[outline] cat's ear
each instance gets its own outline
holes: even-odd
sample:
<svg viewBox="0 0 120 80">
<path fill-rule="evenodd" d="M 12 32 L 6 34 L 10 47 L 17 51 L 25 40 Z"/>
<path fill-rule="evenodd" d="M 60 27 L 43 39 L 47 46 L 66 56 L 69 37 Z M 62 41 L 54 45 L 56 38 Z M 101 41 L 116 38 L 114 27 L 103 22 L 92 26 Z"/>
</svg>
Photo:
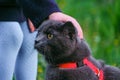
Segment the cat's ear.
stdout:
<svg viewBox="0 0 120 80">
<path fill-rule="evenodd" d="M 73 22 L 67 21 L 69 22 L 64 23 L 63 28 L 63 32 L 68 35 L 69 38 L 72 39 L 76 36 L 77 32 L 76 29 L 72 23 Z"/>
</svg>

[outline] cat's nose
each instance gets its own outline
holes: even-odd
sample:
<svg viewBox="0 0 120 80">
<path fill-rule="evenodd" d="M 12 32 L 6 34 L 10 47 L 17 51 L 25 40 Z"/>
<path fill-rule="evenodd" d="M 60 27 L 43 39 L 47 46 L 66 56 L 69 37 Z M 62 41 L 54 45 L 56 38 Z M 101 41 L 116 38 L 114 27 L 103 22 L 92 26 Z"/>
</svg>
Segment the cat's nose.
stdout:
<svg viewBox="0 0 120 80">
<path fill-rule="evenodd" d="M 38 43 L 40 42 L 37 40 L 35 40 L 34 48 L 36 48 L 36 50 L 39 46 Z"/>
<path fill-rule="evenodd" d="M 39 43 L 39 41 L 37 40 L 35 40 L 35 44 Z"/>
</svg>

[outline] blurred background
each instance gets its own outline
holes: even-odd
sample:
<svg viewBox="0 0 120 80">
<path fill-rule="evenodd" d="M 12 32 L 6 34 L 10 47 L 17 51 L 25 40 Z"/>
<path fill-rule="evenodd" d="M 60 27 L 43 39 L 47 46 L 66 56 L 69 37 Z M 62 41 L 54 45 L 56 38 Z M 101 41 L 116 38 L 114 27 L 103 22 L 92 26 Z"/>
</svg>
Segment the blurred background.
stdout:
<svg viewBox="0 0 120 80">
<path fill-rule="evenodd" d="M 80 24 L 82 28 L 84 35 L 84 37 L 88 43 L 92 51 L 92 55 L 97 59 L 103 59 L 107 65 L 108 64 L 114 66 L 120 67 L 120 0 L 56 0 L 61 10 L 65 13 L 75 18 Z M 44 80 L 45 68 L 46 64 L 42 55 L 39 54 L 39 60 L 38 71 L 38 75 L 37 80 Z"/>
</svg>

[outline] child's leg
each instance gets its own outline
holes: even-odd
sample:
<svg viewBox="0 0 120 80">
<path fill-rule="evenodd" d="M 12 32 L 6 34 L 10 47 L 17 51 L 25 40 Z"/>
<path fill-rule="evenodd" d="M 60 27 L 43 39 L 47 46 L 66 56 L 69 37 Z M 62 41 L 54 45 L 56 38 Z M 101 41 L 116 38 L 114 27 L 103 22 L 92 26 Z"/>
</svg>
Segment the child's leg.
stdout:
<svg viewBox="0 0 120 80">
<path fill-rule="evenodd" d="M 36 80 L 37 72 L 37 52 L 34 48 L 34 42 L 37 32 L 30 33 L 27 26 L 26 22 L 22 22 L 24 23 L 21 23 L 21 26 L 23 33 L 24 36 L 22 46 L 19 52 L 16 63 L 16 67 L 15 72 L 16 80 Z"/>
<path fill-rule="evenodd" d="M 16 22 L 0 22 L 0 80 L 12 80 L 14 70 L 15 66 L 16 58 L 18 54 L 18 52 L 21 46 L 23 38 L 23 34 L 21 30 L 20 25 Z"/>
</svg>

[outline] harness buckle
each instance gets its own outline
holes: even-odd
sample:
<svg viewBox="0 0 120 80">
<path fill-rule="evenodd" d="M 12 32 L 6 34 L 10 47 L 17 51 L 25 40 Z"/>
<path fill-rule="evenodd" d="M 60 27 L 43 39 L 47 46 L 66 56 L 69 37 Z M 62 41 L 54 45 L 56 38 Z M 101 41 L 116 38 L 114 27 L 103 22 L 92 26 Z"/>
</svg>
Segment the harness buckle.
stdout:
<svg viewBox="0 0 120 80">
<path fill-rule="evenodd" d="M 95 73 L 99 78 L 100 74 L 100 71 L 97 67 L 96 73 Z"/>
</svg>

